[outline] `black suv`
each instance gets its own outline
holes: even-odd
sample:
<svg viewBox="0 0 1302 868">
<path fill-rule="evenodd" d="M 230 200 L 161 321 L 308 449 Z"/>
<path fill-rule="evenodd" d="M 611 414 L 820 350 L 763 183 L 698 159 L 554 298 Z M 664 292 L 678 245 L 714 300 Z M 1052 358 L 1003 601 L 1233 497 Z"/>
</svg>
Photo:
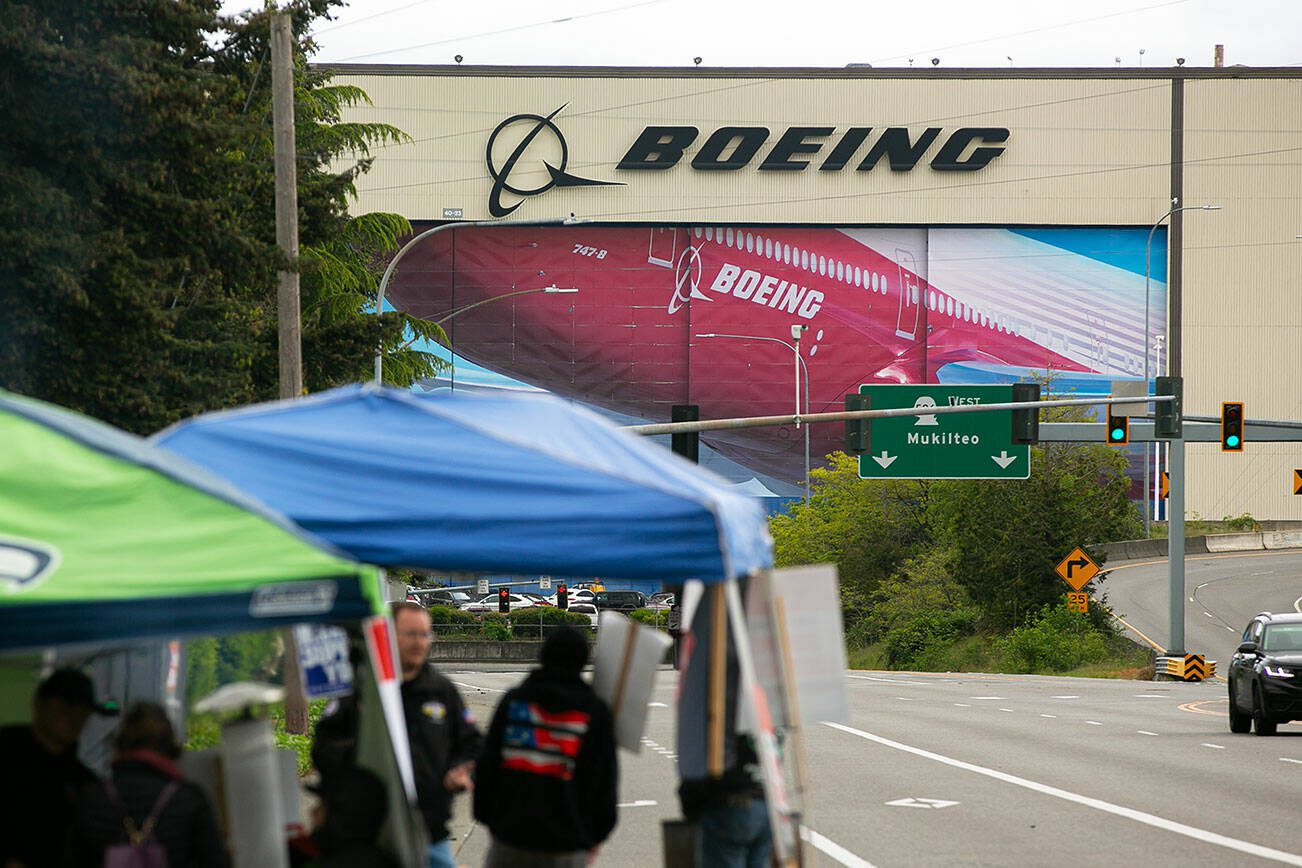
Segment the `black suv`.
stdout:
<svg viewBox="0 0 1302 868">
<path fill-rule="evenodd" d="M 608 610 L 622 612 L 630 612 L 647 606 L 647 598 L 641 592 L 628 590 L 596 591 L 593 602 L 598 610 Z"/>
<path fill-rule="evenodd" d="M 1257 735 L 1274 735 L 1278 724 L 1302 719 L 1302 613 L 1260 613 L 1251 620 L 1231 661 L 1228 677 L 1230 730 L 1235 733 L 1247 733 L 1251 727 Z"/>
</svg>

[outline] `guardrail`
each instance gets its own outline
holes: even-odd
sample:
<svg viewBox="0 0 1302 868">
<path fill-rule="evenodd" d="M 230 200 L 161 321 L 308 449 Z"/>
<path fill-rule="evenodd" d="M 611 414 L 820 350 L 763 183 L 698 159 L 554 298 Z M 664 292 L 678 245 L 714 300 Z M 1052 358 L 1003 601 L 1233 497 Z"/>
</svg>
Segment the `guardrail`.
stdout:
<svg viewBox="0 0 1302 868">
<path fill-rule="evenodd" d="M 1158 677 L 1163 676 L 1189 682 L 1200 682 L 1214 677 L 1216 673 L 1216 661 L 1207 661 L 1202 654 L 1188 654 L 1180 656 L 1160 656 L 1155 659 L 1155 672 Z"/>
</svg>

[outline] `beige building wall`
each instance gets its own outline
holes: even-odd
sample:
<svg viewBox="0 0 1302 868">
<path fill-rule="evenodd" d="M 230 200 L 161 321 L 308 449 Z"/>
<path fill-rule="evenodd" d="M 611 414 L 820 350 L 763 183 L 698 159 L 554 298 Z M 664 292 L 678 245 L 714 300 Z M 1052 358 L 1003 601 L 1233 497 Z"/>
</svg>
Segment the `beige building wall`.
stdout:
<svg viewBox="0 0 1302 868">
<path fill-rule="evenodd" d="M 623 185 L 552 188 L 531 197 L 502 196 L 513 220 L 581 219 L 596 222 L 921 225 L 1061 225 L 1150 226 L 1171 206 L 1172 80 L 1160 71 L 849 71 L 769 70 L 730 74 L 653 70 L 481 70 L 452 68 L 338 67 L 338 80 L 361 87 L 374 103 L 351 112 L 350 119 L 394 124 L 412 137 L 410 142 L 380 149 L 371 171 L 360 179 L 358 210 L 391 210 L 415 220 L 486 219 L 493 182 L 486 160 L 489 139 L 504 120 L 518 114 L 549 115 L 565 139 L 569 174 Z M 1183 366 L 1187 414 L 1218 416 L 1220 400 L 1243 400 L 1250 419 L 1302 420 L 1302 307 L 1297 289 L 1302 271 L 1302 136 L 1302 71 L 1189 70 L 1184 86 L 1184 204 L 1220 203 L 1223 211 L 1183 213 Z M 1302 467 L 1299 445 L 1250 443 L 1243 455 L 1222 454 L 1215 444 L 1189 444 L 1187 504 L 1190 514 L 1210 518 L 1249 513 L 1260 519 L 1302 519 L 1302 497 L 1292 494 L 1292 470 Z M 959 127 L 1005 127 L 1011 131 L 1004 153 L 978 172 L 939 172 L 928 167 L 938 141 L 911 172 L 895 172 L 883 161 L 869 173 L 852 171 L 868 145 L 841 172 L 816 171 L 844 130 L 854 126 L 944 129 L 940 141 Z M 620 171 L 615 166 L 647 125 L 696 126 L 702 132 L 679 165 L 664 171 Z M 723 126 L 766 126 L 770 141 L 743 170 L 720 172 L 693 171 L 689 161 L 711 131 Z M 803 172 L 762 172 L 755 169 L 787 126 L 835 126 L 836 132 Z M 561 166 L 559 139 L 543 131 L 508 177 L 519 190 L 544 186 L 549 179 L 543 160 Z M 494 149 L 498 166 L 535 122 L 520 122 L 501 131 Z"/>
<path fill-rule="evenodd" d="M 1186 212 L 1184 223 L 1183 371 L 1186 383 L 1186 413 L 1219 417 L 1221 401 L 1242 400 L 1248 419 L 1302 420 L 1302 241 L 1294 238 L 1302 232 L 1302 77 L 1286 79 L 1197 79 L 1186 83 L 1184 188 L 1186 204 L 1212 203 L 1224 206 L 1220 212 Z M 1248 443 L 1243 454 L 1222 454 L 1216 444 L 1189 445 L 1187 509 L 1209 519 L 1248 512 L 1259 518 L 1302 519 L 1302 496 L 1293 494 L 1293 470 L 1302 467 L 1302 443 Z"/>
</svg>

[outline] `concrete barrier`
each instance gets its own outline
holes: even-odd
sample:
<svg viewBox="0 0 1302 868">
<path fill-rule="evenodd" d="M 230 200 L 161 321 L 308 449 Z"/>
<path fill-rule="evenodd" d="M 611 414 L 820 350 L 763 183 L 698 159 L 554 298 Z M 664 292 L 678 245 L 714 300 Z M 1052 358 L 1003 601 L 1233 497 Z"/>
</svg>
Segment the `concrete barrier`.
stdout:
<svg viewBox="0 0 1302 868">
<path fill-rule="evenodd" d="M 500 641 L 446 640 L 436 640 L 431 649 L 430 658 L 432 662 L 520 662 L 528 664 L 537 662 L 542 642 L 534 640 Z"/>
<path fill-rule="evenodd" d="M 1206 549 L 1210 552 L 1228 552 L 1262 550 L 1263 546 L 1263 535 L 1258 533 L 1211 534 L 1205 537 Z"/>
<path fill-rule="evenodd" d="M 1288 531 L 1278 531 L 1262 534 L 1263 548 L 1270 549 L 1302 548 L 1302 530 L 1290 530 Z"/>
</svg>

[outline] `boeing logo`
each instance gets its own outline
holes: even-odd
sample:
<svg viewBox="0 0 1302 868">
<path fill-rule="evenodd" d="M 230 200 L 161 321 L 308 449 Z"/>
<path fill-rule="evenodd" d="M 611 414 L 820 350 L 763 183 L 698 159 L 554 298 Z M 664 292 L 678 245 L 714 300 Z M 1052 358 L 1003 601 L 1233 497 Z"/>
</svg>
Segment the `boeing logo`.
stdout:
<svg viewBox="0 0 1302 868">
<path fill-rule="evenodd" d="M 489 213 L 496 218 L 506 217 L 513 212 L 529 197 L 540 195 L 554 187 L 621 185 L 621 182 L 604 181 L 579 177 L 565 172 L 568 162 L 568 148 L 565 138 L 553 119 L 566 105 L 562 105 L 545 117 L 527 113 L 514 115 L 501 122 L 489 137 L 486 150 L 486 162 L 489 174 L 494 182 L 488 199 Z M 514 185 L 509 181 L 519 162 L 545 130 L 559 147 L 559 166 L 543 161 L 549 179 L 537 187 L 523 187 Z M 512 127 L 528 127 L 521 139 L 499 165 L 496 161 L 494 151 L 499 137 Z M 503 192 L 519 197 L 519 201 L 507 206 L 502 203 Z"/>
<path fill-rule="evenodd" d="M 710 292 L 726 295 L 811 320 L 819 311 L 825 298 L 824 293 L 780 278 L 724 262 L 709 287 Z M 681 255 L 676 272 L 676 288 L 667 309 L 669 314 L 674 314 L 691 298 L 713 301 L 711 297 L 699 289 L 700 259 L 694 248 L 689 248 Z"/>
<path fill-rule="evenodd" d="M 60 550 L 50 545 L 25 539 L 0 538 L 0 586 L 10 593 L 28 590 L 41 582 L 59 567 L 61 560 Z"/>
</svg>

